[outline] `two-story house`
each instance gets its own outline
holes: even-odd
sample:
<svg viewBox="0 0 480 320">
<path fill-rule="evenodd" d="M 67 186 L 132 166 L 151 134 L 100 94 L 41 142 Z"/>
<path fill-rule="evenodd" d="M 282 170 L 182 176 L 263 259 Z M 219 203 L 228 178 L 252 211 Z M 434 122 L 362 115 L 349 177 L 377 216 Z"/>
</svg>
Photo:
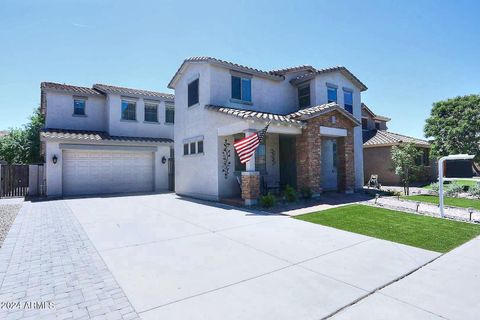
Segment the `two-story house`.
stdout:
<svg viewBox="0 0 480 320">
<path fill-rule="evenodd" d="M 424 140 L 388 131 L 387 123 L 392 119 L 387 117 L 375 114 L 367 105 L 362 103 L 362 120 L 363 142 L 364 168 L 364 178 L 367 182 L 372 175 L 377 175 L 379 183 L 386 185 L 401 185 L 400 177 L 395 174 L 391 155 L 392 147 L 400 145 L 404 143 L 414 143 L 420 151 L 420 155 L 417 160 L 417 164 L 422 166 L 421 172 L 417 173 L 416 180 L 423 182 L 432 182 L 437 174 L 437 168 L 435 162 L 429 157 L 431 146 L 429 142 Z"/>
<path fill-rule="evenodd" d="M 167 190 L 169 186 L 168 159 L 172 156 L 174 112 L 174 96 L 170 94 L 97 84 L 90 88 L 47 82 L 42 82 L 41 87 L 41 109 L 45 117 L 45 128 L 41 134 L 45 163 L 46 196 L 62 196 L 126 192 L 145 192 Z"/>
<path fill-rule="evenodd" d="M 318 69 L 311 66 L 303 66 L 271 71 L 264 71 L 209 57 L 196 57 L 185 60 L 171 80 L 168 87 L 175 90 L 176 120 L 174 131 L 175 159 L 175 189 L 178 194 L 214 200 L 242 196 L 247 204 L 254 202 L 261 188 L 266 188 L 289 185 L 300 190 L 308 187 L 314 194 L 329 190 L 351 192 L 363 186 L 363 159 L 361 117 L 361 93 L 368 88 L 345 67 Z M 264 128 L 270 121 L 270 125 L 266 137 L 255 153 L 255 159 L 245 165 L 241 164 L 233 148 L 235 141 Z"/>
</svg>

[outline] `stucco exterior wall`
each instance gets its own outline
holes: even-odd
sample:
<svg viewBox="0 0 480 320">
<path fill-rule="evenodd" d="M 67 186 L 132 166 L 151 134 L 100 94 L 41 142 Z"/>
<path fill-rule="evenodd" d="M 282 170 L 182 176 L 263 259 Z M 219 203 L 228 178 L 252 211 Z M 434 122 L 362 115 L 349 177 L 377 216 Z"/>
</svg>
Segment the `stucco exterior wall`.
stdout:
<svg viewBox="0 0 480 320">
<path fill-rule="evenodd" d="M 220 125 L 220 117 L 213 112 L 207 111 L 203 106 L 210 103 L 210 70 L 206 64 L 192 64 L 187 69 L 184 75 L 177 84 L 175 90 L 176 120 L 174 128 L 175 163 L 175 190 L 177 194 L 196 197 L 211 200 L 218 200 L 218 165 L 219 161 L 218 156 L 218 134 L 217 129 Z M 195 138 L 193 137 L 203 136 L 204 144 L 204 154 L 183 155 L 183 144 L 186 139 Z M 193 106 L 188 107 L 188 84 L 197 78 L 199 79 L 199 103 Z"/>
<path fill-rule="evenodd" d="M 132 100 L 136 102 L 136 120 L 134 121 L 121 119 L 121 104 L 122 98 L 120 95 L 108 94 L 107 107 L 109 125 L 108 126 L 110 135 L 123 136 L 146 137 L 160 137 L 173 139 L 173 125 L 169 124 L 165 124 L 165 102 L 158 100 L 149 100 L 140 98 L 136 99 L 132 98 L 128 98 L 128 100 Z M 145 114 L 144 110 L 145 102 L 152 102 L 158 104 L 158 123 L 146 122 L 144 120 Z"/>
<path fill-rule="evenodd" d="M 231 72 L 227 69 L 215 66 L 210 66 L 210 85 L 211 104 L 226 106 L 242 109 L 253 110 L 264 112 L 277 113 L 284 114 L 296 111 L 297 99 L 296 88 L 291 85 L 288 81 L 278 81 L 257 77 L 253 77 L 251 82 L 252 96 L 252 104 L 246 104 L 236 103 L 231 101 Z"/>
<path fill-rule="evenodd" d="M 74 103 L 74 96 L 71 94 L 56 92 L 47 92 L 46 95 L 47 106 L 46 111 L 46 119 L 45 124 L 47 128 L 67 129 L 76 130 L 106 131 L 105 108 L 105 97 L 101 96 L 85 96 L 86 105 L 85 110 L 86 116 L 81 116 L 73 115 Z"/>
</svg>

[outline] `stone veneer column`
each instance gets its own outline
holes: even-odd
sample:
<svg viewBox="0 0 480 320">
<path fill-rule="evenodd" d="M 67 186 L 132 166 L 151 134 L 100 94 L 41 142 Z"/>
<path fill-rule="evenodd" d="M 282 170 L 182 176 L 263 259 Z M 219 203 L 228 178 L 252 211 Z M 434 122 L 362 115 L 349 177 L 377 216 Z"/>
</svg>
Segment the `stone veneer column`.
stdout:
<svg viewBox="0 0 480 320">
<path fill-rule="evenodd" d="M 247 171 L 242 173 L 241 180 L 242 198 L 245 202 L 245 205 L 249 206 L 257 204 L 260 193 L 260 173 L 255 171 Z"/>
<path fill-rule="evenodd" d="M 301 135 L 297 137 L 296 151 L 297 159 L 297 186 L 299 190 L 304 187 L 310 188 L 315 196 L 322 192 L 321 183 L 321 149 L 322 137 L 320 134 L 320 126 L 347 129 L 347 137 L 337 137 L 338 173 L 339 191 L 344 191 L 347 193 L 353 192 L 355 187 L 354 151 L 353 148 L 353 127 L 352 122 L 339 112 L 333 112 L 328 114 L 309 119 Z"/>
<path fill-rule="evenodd" d="M 321 171 L 321 138 L 318 125 L 308 122 L 306 127 L 302 131 L 301 135 L 297 136 L 296 145 L 297 178 L 297 186 L 298 190 L 305 188 L 310 188 L 314 195 L 317 196 L 321 193 L 320 179 Z"/>
</svg>

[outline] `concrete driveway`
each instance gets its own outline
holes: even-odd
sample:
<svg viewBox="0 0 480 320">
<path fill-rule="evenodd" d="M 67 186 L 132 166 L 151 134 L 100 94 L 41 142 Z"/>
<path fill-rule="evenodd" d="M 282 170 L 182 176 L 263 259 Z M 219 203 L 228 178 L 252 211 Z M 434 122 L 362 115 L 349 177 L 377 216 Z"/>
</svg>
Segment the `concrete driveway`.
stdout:
<svg viewBox="0 0 480 320">
<path fill-rule="evenodd" d="M 288 217 L 259 215 L 226 206 L 180 198 L 172 194 L 133 196 L 102 198 L 74 199 L 65 201 L 72 210 L 129 300 L 142 319 L 318 319 L 326 317 L 435 258 L 437 253 L 292 219 Z"/>
</svg>

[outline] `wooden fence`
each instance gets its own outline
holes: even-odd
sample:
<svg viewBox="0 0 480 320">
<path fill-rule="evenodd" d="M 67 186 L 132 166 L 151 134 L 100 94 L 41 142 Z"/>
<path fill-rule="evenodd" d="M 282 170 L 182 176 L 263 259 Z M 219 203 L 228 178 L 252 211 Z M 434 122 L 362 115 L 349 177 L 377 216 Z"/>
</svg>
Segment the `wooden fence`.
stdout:
<svg viewBox="0 0 480 320">
<path fill-rule="evenodd" d="M 29 165 L 0 165 L 0 197 L 22 197 L 27 195 L 29 190 Z"/>
</svg>

